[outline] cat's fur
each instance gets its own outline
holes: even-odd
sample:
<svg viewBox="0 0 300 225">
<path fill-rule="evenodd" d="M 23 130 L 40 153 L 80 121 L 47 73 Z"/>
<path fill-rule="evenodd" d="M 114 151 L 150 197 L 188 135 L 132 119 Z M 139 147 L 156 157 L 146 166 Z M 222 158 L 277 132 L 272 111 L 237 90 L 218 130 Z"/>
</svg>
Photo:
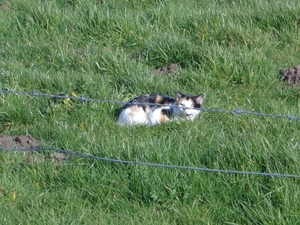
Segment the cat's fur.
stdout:
<svg viewBox="0 0 300 225">
<path fill-rule="evenodd" d="M 175 98 L 160 94 L 150 94 L 142 95 L 133 99 L 129 102 L 123 107 L 118 119 L 118 124 L 123 125 L 134 125 L 139 124 L 152 125 L 167 122 L 173 119 L 184 118 L 189 120 L 193 120 L 200 112 L 201 105 L 204 99 L 204 95 L 202 94 L 196 96 L 192 95 L 184 94 L 178 91 L 176 93 L 176 100 Z"/>
</svg>

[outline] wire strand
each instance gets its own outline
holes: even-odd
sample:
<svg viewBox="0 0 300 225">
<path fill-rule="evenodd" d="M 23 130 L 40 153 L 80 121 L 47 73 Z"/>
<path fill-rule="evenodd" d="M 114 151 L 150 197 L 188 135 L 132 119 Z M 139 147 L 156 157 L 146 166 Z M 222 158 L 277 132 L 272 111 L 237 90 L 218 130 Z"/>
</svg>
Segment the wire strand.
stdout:
<svg viewBox="0 0 300 225">
<path fill-rule="evenodd" d="M 60 152 L 65 154 L 72 155 L 79 157 L 92 159 L 102 161 L 107 161 L 107 162 L 124 164 L 146 166 L 166 168 L 175 169 L 181 169 L 199 171 L 219 173 L 250 175 L 277 177 L 296 178 L 300 178 L 300 175 L 287 174 L 271 173 L 267 173 L 247 171 L 225 170 L 219 169 L 215 169 L 199 167 L 184 166 L 172 165 L 161 164 L 145 162 L 131 161 L 116 159 L 106 158 L 85 154 L 54 148 L 4 148 L 0 147 L 0 150 L 5 151 L 53 151 Z M 113 100 L 103 100 L 72 96 L 67 96 L 50 94 L 46 94 L 35 92 L 17 92 L 9 90 L 0 90 L 0 93 L 6 94 L 23 95 L 38 97 L 45 97 L 63 99 L 69 99 L 86 102 L 106 103 L 117 104 L 127 104 L 128 102 L 117 101 Z M 262 113 L 239 110 L 229 111 L 231 110 L 215 109 L 201 108 L 201 110 L 214 113 L 224 113 L 236 115 L 240 115 L 244 114 L 256 116 L 272 117 L 277 118 L 283 118 L 291 120 L 300 120 L 300 117 L 296 116 L 287 115 L 271 114 Z M 159 105 L 161 104 L 156 104 L 146 103 L 150 105 Z M 139 104 L 138 102 L 133 104 Z M 141 104 L 145 105 L 145 103 Z"/>
<path fill-rule="evenodd" d="M 38 97 L 45 97 L 63 99 L 71 99 L 77 101 L 88 102 L 103 103 L 120 104 L 124 105 L 129 103 L 127 102 L 112 100 L 105 100 L 86 98 L 87 97 L 66 96 L 61 95 L 49 94 L 39 93 L 35 91 L 31 92 L 18 92 L 10 90 L 0 90 L 0 93 L 6 94 L 23 95 Z M 272 114 L 262 113 L 249 111 L 239 110 L 232 110 L 234 111 L 228 110 L 219 109 L 205 108 L 201 108 L 202 112 L 203 111 L 214 113 L 223 113 L 237 115 L 250 115 L 254 116 L 271 117 L 279 119 L 300 120 L 299 116 L 288 115 Z M 162 104 L 152 103 L 139 103 L 135 102 L 134 104 L 139 105 L 153 105 L 158 106 Z"/>
<path fill-rule="evenodd" d="M 300 175 L 287 174 L 273 173 L 267 173 L 248 171 L 229 170 L 219 169 L 215 169 L 203 167 L 182 166 L 178 165 L 173 165 L 153 163 L 148 162 L 130 161 L 117 159 L 105 158 L 76 152 L 65 150 L 54 148 L 4 148 L 0 147 L 0 150 L 5 151 L 53 151 L 75 156 L 83 158 L 91 159 L 100 161 L 104 161 L 112 163 L 117 163 L 122 164 L 133 165 L 164 168 L 175 169 L 190 170 L 206 172 L 234 174 L 247 175 L 263 176 L 272 177 L 295 178 L 300 178 Z"/>
</svg>

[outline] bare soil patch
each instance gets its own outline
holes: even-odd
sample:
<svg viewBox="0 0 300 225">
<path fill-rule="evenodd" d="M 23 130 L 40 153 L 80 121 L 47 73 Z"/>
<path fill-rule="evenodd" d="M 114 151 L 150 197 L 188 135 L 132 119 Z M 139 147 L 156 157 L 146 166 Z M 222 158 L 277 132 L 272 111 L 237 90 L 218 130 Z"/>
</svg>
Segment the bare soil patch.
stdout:
<svg viewBox="0 0 300 225">
<path fill-rule="evenodd" d="M 160 67 L 156 69 L 156 73 L 159 75 L 172 75 L 176 74 L 179 69 L 179 66 L 177 64 L 173 63 L 167 66 L 161 67 Z"/>
<path fill-rule="evenodd" d="M 24 136 L 11 136 L 3 135 L 1 136 L 0 137 L 0 147 L 5 148 L 39 148 L 40 146 L 39 141 L 36 139 L 32 137 Z"/>
<path fill-rule="evenodd" d="M 292 68 L 284 68 L 282 71 L 282 80 L 285 81 L 288 86 L 296 86 L 300 84 L 300 65 L 297 65 Z"/>
<path fill-rule="evenodd" d="M 8 3 L 0 3 L 0 10 L 10 10 L 11 8 L 10 4 Z"/>
<path fill-rule="evenodd" d="M 0 138 L 0 147 L 9 149 L 13 149 L 16 148 L 21 154 L 26 155 L 29 162 L 34 163 L 45 161 L 49 161 L 60 164 L 61 163 L 65 163 L 71 156 L 67 154 L 59 152 L 54 152 L 48 155 L 42 154 L 41 155 L 41 151 L 38 151 L 40 147 L 40 141 L 35 138 L 26 136 L 15 136 L 1 135 Z M 11 152 L 12 150 L 8 151 L 5 152 Z M 24 149 L 24 151 L 21 150 Z"/>
</svg>

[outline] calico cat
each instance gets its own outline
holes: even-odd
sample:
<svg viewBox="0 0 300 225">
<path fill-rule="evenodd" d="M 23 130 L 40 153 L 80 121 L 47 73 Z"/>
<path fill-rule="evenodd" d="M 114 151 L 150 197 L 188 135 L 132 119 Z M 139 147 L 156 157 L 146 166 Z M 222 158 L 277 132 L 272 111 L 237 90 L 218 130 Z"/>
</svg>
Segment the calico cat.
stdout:
<svg viewBox="0 0 300 225">
<path fill-rule="evenodd" d="M 118 119 L 118 124 L 123 125 L 135 125 L 140 124 L 149 125 L 153 125 L 162 123 L 167 122 L 173 119 L 184 118 L 189 120 L 193 120 L 200 112 L 201 105 L 204 99 L 204 95 L 202 94 L 196 96 L 192 95 L 184 94 L 178 91 L 176 93 L 176 100 L 175 98 L 160 94 L 150 94 L 142 95 L 133 99 L 129 102 L 123 107 Z"/>
</svg>

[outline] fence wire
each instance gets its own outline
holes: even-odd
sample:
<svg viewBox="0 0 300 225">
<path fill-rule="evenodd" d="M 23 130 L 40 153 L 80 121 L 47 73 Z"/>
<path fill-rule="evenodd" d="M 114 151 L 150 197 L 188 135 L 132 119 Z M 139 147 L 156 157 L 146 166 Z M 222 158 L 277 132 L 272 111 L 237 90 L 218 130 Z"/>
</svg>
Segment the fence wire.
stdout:
<svg viewBox="0 0 300 225">
<path fill-rule="evenodd" d="M 122 160 L 118 159 L 104 158 L 96 156 L 65 150 L 53 148 L 4 148 L 0 147 L 0 151 L 54 151 L 83 158 L 91 159 L 100 161 L 104 161 L 112 163 L 118 163 L 123 164 L 144 166 L 165 168 L 174 169 L 179 169 L 199 171 L 207 172 L 220 173 L 234 174 L 247 175 L 266 176 L 271 177 L 296 178 L 300 178 L 300 175 L 287 174 L 271 173 L 267 173 L 247 171 L 228 170 L 222 169 L 216 169 L 201 167 L 182 166 L 161 164 L 156 163 L 144 162 Z M 50 94 L 40 93 L 35 91 L 31 92 L 24 92 L 20 91 L 18 92 L 10 90 L 0 90 L 0 93 L 5 94 L 24 95 L 38 97 L 44 97 L 58 99 L 71 99 L 75 101 L 89 102 L 100 103 L 121 104 L 123 105 L 129 103 L 127 102 L 111 100 L 107 100 L 93 99 L 84 97 L 70 96 Z M 216 109 L 204 108 L 200 110 L 215 113 L 224 113 L 236 115 L 242 114 L 267 117 L 282 118 L 292 120 L 300 120 L 300 117 L 288 115 L 270 114 L 238 110 L 231 111 L 231 110 Z M 158 104 L 149 104 L 150 105 L 160 105 Z M 133 104 L 139 104 L 138 102 Z M 142 104 L 145 105 L 145 103 Z"/>
<path fill-rule="evenodd" d="M 123 160 L 117 159 L 105 158 L 92 155 L 79 153 L 71 151 L 54 148 L 4 148 L 0 147 L 1 152 L 2 151 L 53 151 L 63 153 L 67 155 L 71 155 L 76 156 L 82 158 L 91 159 L 99 161 L 104 161 L 112 163 L 117 163 L 122 164 L 142 166 L 155 167 L 173 169 L 189 170 L 207 172 L 218 173 L 233 174 L 246 175 L 250 175 L 270 177 L 295 178 L 300 178 L 300 175 L 287 174 L 273 173 L 267 173 L 247 171 L 230 170 L 220 169 L 215 169 L 203 167 L 182 166 L 174 165 L 162 164 L 146 162 L 132 161 Z"/>
<path fill-rule="evenodd" d="M 128 102 L 119 101 L 113 100 L 107 100 L 93 99 L 84 97 L 70 96 L 60 95 L 50 94 L 40 93 L 35 91 L 31 92 L 24 92 L 20 91 L 18 92 L 10 90 L 0 90 L 0 93 L 6 94 L 23 95 L 38 97 L 44 97 L 58 99 L 71 99 L 75 101 L 89 102 L 100 103 L 121 104 L 124 105 L 128 103 Z M 280 118 L 284 119 L 295 120 L 300 120 L 300 117 L 298 116 L 289 115 L 271 114 L 256 112 L 240 110 L 227 110 L 219 109 L 205 108 L 201 108 L 202 112 L 203 111 L 214 113 L 223 113 L 237 115 L 248 115 L 266 117 Z M 155 105 L 158 106 L 161 104 L 151 103 L 147 103 L 147 105 Z M 140 103 L 134 102 L 134 104 L 139 105 L 139 104 L 144 105 L 146 105 L 145 103 Z"/>
</svg>

